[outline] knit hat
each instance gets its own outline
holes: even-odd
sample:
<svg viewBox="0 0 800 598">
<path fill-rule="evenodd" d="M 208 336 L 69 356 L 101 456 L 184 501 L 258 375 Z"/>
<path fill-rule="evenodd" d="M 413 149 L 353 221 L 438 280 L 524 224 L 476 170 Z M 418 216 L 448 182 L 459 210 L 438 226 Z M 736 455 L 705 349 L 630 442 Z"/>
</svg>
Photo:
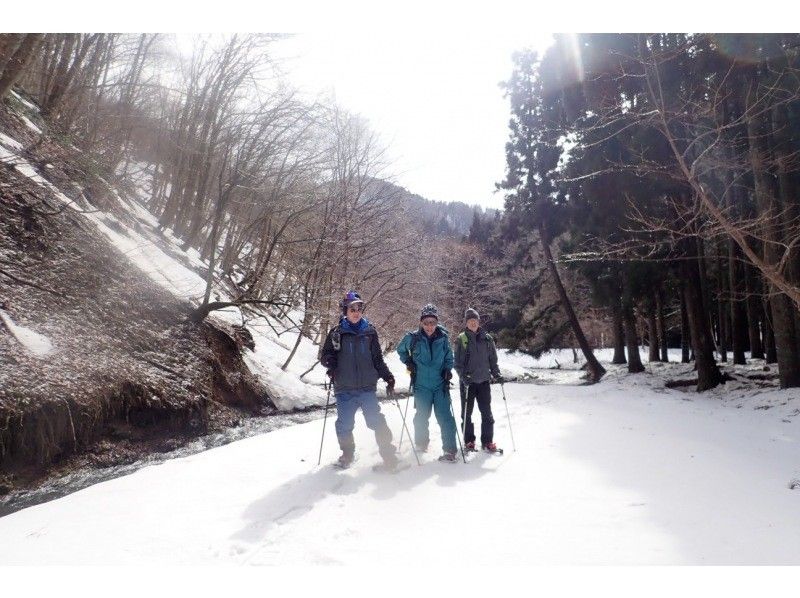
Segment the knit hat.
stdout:
<svg viewBox="0 0 800 598">
<path fill-rule="evenodd" d="M 472 308 L 468 308 L 465 312 L 464 316 L 465 320 L 476 319 L 480 319 L 478 312 L 474 309 Z"/>
<path fill-rule="evenodd" d="M 435 317 L 438 321 L 438 311 L 435 305 L 431 304 L 427 304 L 422 308 L 421 313 L 420 320 L 421 320 L 427 317 Z"/>
<path fill-rule="evenodd" d="M 364 302 L 361 297 L 357 292 L 353 291 L 348 291 L 340 303 L 340 307 L 342 311 L 346 317 L 348 309 L 351 305 L 358 303 L 362 304 L 363 309 Z"/>
</svg>

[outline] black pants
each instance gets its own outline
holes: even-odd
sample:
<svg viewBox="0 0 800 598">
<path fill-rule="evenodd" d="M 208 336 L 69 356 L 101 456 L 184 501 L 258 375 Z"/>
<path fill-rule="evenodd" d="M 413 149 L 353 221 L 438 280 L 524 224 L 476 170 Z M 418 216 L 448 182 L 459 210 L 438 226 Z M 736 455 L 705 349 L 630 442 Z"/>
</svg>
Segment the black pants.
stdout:
<svg viewBox="0 0 800 598">
<path fill-rule="evenodd" d="M 475 442 L 476 438 L 472 421 L 472 414 L 476 398 L 481 417 L 481 443 L 485 445 L 493 441 L 493 429 L 494 421 L 491 409 L 491 398 L 490 381 L 476 384 L 469 384 L 467 388 L 461 387 L 461 410 L 462 426 L 464 430 L 464 443 Z M 466 412 L 466 425 L 464 425 L 465 419 L 465 410 Z"/>
</svg>

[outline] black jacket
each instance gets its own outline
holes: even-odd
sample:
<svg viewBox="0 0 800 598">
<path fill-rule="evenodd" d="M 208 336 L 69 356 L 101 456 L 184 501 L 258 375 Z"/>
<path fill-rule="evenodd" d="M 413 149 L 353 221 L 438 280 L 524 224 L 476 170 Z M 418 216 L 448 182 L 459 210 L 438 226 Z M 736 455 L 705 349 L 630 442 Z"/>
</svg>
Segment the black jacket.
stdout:
<svg viewBox="0 0 800 598">
<path fill-rule="evenodd" d="M 376 329 L 365 318 L 361 318 L 358 325 L 353 326 L 346 318 L 342 318 L 339 324 L 330 331 L 325 340 L 320 361 L 326 369 L 333 372 L 334 388 L 336 392 L 351 390 L 375 390 L 378 378 L 383 378 L 387 383 L 395 380 L 384 361 Z"/>
<path fill-rule="evenodd" d="M 454 365 L 463 384 L 488 382 L 492 377 L 500 377 L 496 348 L 492 337 L 479 328 L 476 334 L 466 329 L 459 334 L 456 341 Z"/>
</svg>

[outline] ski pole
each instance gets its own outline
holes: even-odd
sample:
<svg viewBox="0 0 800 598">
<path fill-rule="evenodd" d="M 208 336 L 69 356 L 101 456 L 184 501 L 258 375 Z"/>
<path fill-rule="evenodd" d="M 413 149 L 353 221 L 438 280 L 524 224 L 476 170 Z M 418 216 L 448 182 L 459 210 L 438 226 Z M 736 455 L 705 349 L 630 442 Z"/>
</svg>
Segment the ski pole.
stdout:
<svg viewBox="0 0 800 598">
<path fill-rule="evenodd" d="M 421 465 L 413 440 L 412 442 L 410 433 L 407 429 L 406 422 L 405 424 L 405 419 L 403 416 L 403 428 L 406 432 L 408 434 L 414 455 L 418 465 Z M 402 417 L 403 413 L 396 395 L 394 396 L 396 405 Z M 402 436 L 402 429 L 401 434 Z"/>
<path fill-rule="evenodd" d="M 514 439 L 512 426 L 511 425 L 511 420 L 504 389 L 504 382 L 501 382 L 501 386 L 502 394 L 509 424 L 509 429 L 511 437 L 512 445 L 513 450 L 516 451 Z"/>
<path fill-rule="evenodd" d="M 450 406 L 451 414 L 455 422 L 454 410 L 452 404 L 452 399 L 450 391 L 450 383 L 447 383 L 447 393 L 448 399 Z M 466 464 L 465 454 L 462 441 L 459 435 L 456 434 L 463 461 Z"/>
<path fill-rule="evenodd" d="M 466 426 L 466 422 L 468 415 L 469 393 L 469 386 L 459 382 L 460 386 L 460 397 L 463 401 L 462 408 L 462 427 L 461 431 L 464 438 L 464 442 L 466 442 L 465 433 Z M 461 393 L 462 388 L 465 392 Z"/>
<path fill-rule="evenodd" d="M 403 426 L 401 429 L 400 439 L 398 445 L 398 451 L 401 450 L 405 426 L 405 422 L 407 415 L 408 408 L 409 406 L 410 398 L 413 392 L 413 383 L 409 385 L 409 396 L 407 397 L 407 401 L 405 409 L 405 413 L 403 415 Z"/>
<path fill-rule="evenodd" d="M 331 390 L 332 382 L 328 387 L 327 397 L 325 409 L 325 415 L 323 425 L 322 436 L 320 446 L 318 461 L 319 466 L 321 462 L 321 456 L 323 445 L 327 415 L 329 407 L 330 401 Z"/>
</svg>

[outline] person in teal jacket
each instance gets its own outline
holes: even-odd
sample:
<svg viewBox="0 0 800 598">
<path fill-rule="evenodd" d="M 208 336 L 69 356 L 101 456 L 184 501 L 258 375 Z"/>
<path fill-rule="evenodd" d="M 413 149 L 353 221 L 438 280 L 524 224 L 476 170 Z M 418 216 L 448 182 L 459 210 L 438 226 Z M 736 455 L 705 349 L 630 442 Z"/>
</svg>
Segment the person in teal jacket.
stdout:
<svg viewBox="0 0 800 598">
<path fill-rule="evenodd" d="M 422 309 L 419 330 L 407 333 L 396 349 L 401 359 L 405 363 L 411 374 L 416 413 L 414 419 L 415 445 L 418 451 L 426 452 L 430 440 L 429 431 L 429 421 L 432 409 L 441 430 L 443 455 L 438 460 L 448 462 L 456 463 L 456 424 L 452 413 L 449 392 L 449 388 L 454 360 L 447 330 L 438 323 L 438 312 L 434 305 L 428 304 Z"/>
</svg>

